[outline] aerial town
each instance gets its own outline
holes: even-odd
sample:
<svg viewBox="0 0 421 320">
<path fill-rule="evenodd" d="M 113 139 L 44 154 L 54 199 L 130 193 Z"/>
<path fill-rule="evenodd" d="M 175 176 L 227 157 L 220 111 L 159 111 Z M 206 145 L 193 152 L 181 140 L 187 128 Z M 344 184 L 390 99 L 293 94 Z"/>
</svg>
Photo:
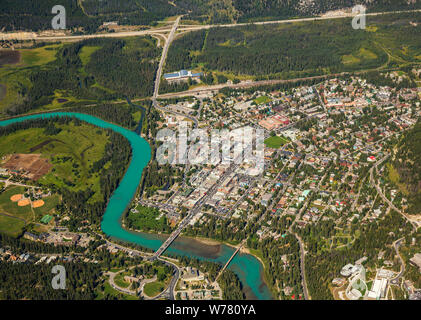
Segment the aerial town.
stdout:
<svg viewBox="0 0 421 320">
<path fill-rule="evenodd" d="M 167 105 L 168 109 L 177 110 L 178 116 L 165 114 L 161 126 L 177 129 L 175 124 L 189 116 L 197 119 L 199 128 L 225 128 L 230 130 L 246 126 L 263 129 L 265 133 L 264 174 L 253 176 L 245 174 L 248 163 L 235 166 L 229 164 L 209 165 L 191 165 L 182 182 L 174 184 L 165 191 L 158 190 L 133 202 L 130 213 L 135 216 L 143 208 L 156 208 L 154 220 L 161 222 L 164 216 L 171 231 L 183 225 L 186 236 L 201 234 L 206 226 L 219 220 L 236 232 L 250 224 L 256 224 L 255 241 L 284 238 L 288 232 L 293 232 L 300 241 L 306 241 L 306 230 L 320 224 L 331 225 L 336 231 L 316 245 L 341 248 L 351 245 L 360 232 L 355 226 L 381 219 L 394 208 L 416 228 L 421 223 L 405 213 L 407 200 L 402 192 L 393 187 L 389 180 L 384 178 L 385 160 L 391 154 L 391 146 L 401 133 L 414 126 L 421 110 L 421 88 L 397 90 L 389 87 L 377 87 L 358 77 L 344 79 L 331 79 L 312 86 L 304 86 L 284 91 L 257 91 L 250 93 L 233 91 L 227 95 L 209 93 Z M 367 257 L 345 265 L 332 281 L 332 293 L 335 298 L 345 300 L 368 299 L 393 299 L 397 293 L 416 299 L 420 294 L 411 279 L 406 279 L 399 260 L 385 257 L 385 251 L 379 250 L 377 261 L 370 262 L 370 267 L 364 266 Z M 96 240 L 89 225 L 70 232 L 66 224 L 69 216 L 54 214 L 40 219 L 44 232 L 25 232 L 24 238 L 54 245 L 64 245 L 86 249 Z M 181 276 L 173 292 L 177 299 L 221 299 L 221 293 L 218 282 L 210 280 L 207 273 L 191 267 L 181 269 Z M 12 200 L 23 206 L 35 203 L 51 196 L 50 190 L 23 184 L 31 176 L 31 168 L 13 166 L 17 159 L 3 159 L 6 164 L 1 167 L 2 181 L 6 184 L 24 185 L 26 192 Z M 129 271 L 120 272 L 116 269 L 105 273 L 104 277 L 114 289 L 126 295 L 139 296 L 146 283 L 156 281 L 156 274 L 151 278 L 137 277 Z M 49 263 L 55 259 L 79 259 L 78 254 L 60 258 L 55 256 L 34 256 L 1 248 L 1 259 L 24 263 Z M 108 241 L 94 249 L 100 252 L 104 247 L 113 255 L 126 254 L 131 259 L 137 256 L 136 250 L 127 250 Z M 412 265 L 421 268 L 420 248 L 413 237 L 412 243 L 418 251 L 409 259 Z M 292 283 L 285 282 L 282 289 L 285 297 L 293 298 Z M 283 254 L 282 261 L 284 271 L 291 267 L 290 254 Z M 186 224 L 186 211 L 194 211 Z M 88 259 L 95 261 L 96 254 L 92 251 Z M 237 241 L 239 252 L 243 244 Z"/>
<path fill-rule="evenodd" d="M 51 7 L 51 1 L 5 0 L 0 7 L 0 232 L 0 300 L 134 300 L 141 316 L 151 310 L 157 318 L 221 316 L 256 314 L 280 309 L 277 300 L 295 308 L 291 301 L 320 300 L 353 301 L 421 301 L 421 1 L 359 0 L 244 0 L 238 1 L 216 0 L 67 0 Z"/>
</svg>

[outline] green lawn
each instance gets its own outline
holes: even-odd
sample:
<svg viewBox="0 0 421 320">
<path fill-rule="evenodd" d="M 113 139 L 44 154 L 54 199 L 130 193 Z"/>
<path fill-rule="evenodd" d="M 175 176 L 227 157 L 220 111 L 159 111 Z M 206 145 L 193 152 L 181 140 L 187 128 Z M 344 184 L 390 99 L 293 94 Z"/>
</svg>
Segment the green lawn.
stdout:
<svg viewBox="0 0 421 320">
<path fill-rule="evenodd" d="M 52 213 L 56 207 L 60 200 L 60 196 L 58 195 L 53 195 L 50 197 L 41 199 L 44 201 L 44 206 L 37 208 L 33 209 L 36 215 L 36 220 L 40 220 L 40 218 L 47 214 Z"/>
<path fill-rule="evenodd" d="M 21 233 L 23 228 L 25 224 L 23 221 L 16 218 L 5 216 L 4 216 L 0 214 L 0 233 L 3 233 L 10 236 L 16 237 Z"/>
<path fill-rule="evenodd" d="M 152 297 L 156 296 L 157 295 L 162 292 L 165 288 L 165 284 L 164 283 L 159 281 L 155 281 L 155 282 L 148 283 L 144 285 L 144 292 L 147 296 Z"/>
<path fill-rule="evenodd" d="M 104 294 L 108 294 L 112 296 L 120 298 L 121 296 L 123 300 L 138 300 L 138 297 L 133 295 L 124 294 L 118 291 L 111 287 L 111 286 L 107 280 L 104 284 L 104 292 L 102 293 L 98 293 L 99 297 L 103 297 Z"/>
<path fill-rule="evenodd" d="M 124 278 L 127 274 L 124 272 L 117 274 L 114 279 L 116 285 L 122 288 L 128 288 L 130 285 L 130 283 L 125 281 Z"/>
<path fill-rule="evenodd" d="M 17 202 L 11 202 L 10 197 L 16 194 L 22 194 L 26 191 L 24 187 L 7 187 L 7 190 L 0 194 L 0 211 L 28 221 L 33 221 L 33 214 L 30 205 L 21 207 L 17 206 Z"/>
<path fill-rule="evenodd" d="M 273 100 L 267 96 L 261 96 L 259 97 L 255 99 L 254 98 L 254 102 L 258 105 L 259 105 L 271 102 Z"/>
<path fill-rule="evenodd" d="M 264 142 L 267 147 L 277 149 L 286 144 L 290 142 L 290 140 L 286 138 L 281 136 L 282 137 L 277 136 L 274 136 L 267 138 Z"/>
</svg>

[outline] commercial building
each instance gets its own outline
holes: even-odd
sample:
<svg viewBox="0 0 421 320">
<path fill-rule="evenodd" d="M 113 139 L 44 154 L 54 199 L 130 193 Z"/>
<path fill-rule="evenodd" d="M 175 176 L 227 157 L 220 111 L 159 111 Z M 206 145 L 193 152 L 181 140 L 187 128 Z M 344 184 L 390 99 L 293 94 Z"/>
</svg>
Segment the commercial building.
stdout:
<svg viewBox="0 0 421 320">
<path fill-rule="evenodd" d="M 388 280 L 384 278 L 382 279 L 375 279 L 372 287 L 368 294 L 369 299 L 370 298 L 379 300 L 381 298 L 385 298 Z"/>
<path fill-rule="evenodd" d="M 194 79 L 199 80 L 202 74 L 203 73 L 193 73 L 189 70 L 180 70 L 180 71 L 172 73 L 168 73 L 164 74 L 164 79 L 168 81 L 179 81 L 186 80 L 190 78 Z"/>
</svg>

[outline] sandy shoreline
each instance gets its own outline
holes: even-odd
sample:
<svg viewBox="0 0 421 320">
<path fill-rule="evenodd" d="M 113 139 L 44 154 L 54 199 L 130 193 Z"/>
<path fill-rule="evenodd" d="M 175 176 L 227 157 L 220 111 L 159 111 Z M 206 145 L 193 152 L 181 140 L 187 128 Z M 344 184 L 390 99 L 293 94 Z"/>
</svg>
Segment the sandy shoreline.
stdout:
<svg viewBox="0 0 421 320">
<path fill-rule="evenodd" d="M 214 245 L 212 246 L 221 245 L 225 245 L 232 246 L 232 245 L 225 243 L 209 238 L 197 237 L 187 236 L 181 235 L 181 237 L 188 239 L 192 239 L 207 245 Z"/>
</svg>

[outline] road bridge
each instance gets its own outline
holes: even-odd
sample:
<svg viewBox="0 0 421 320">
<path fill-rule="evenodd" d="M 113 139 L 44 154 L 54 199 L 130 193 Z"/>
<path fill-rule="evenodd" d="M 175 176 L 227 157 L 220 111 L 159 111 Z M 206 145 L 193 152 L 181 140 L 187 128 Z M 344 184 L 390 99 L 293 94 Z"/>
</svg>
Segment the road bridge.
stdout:
<svg viewBox="0 0 421 320">
<path fill-rule="evenodd" d="M 233 254 L 221 270 L 215 280 L 216 282 L 222 274 L 234 258 L 244 245 L 246 241 L 246 239 L 244 239 L 241 243 L 240 245 Z"/>
</svg>

